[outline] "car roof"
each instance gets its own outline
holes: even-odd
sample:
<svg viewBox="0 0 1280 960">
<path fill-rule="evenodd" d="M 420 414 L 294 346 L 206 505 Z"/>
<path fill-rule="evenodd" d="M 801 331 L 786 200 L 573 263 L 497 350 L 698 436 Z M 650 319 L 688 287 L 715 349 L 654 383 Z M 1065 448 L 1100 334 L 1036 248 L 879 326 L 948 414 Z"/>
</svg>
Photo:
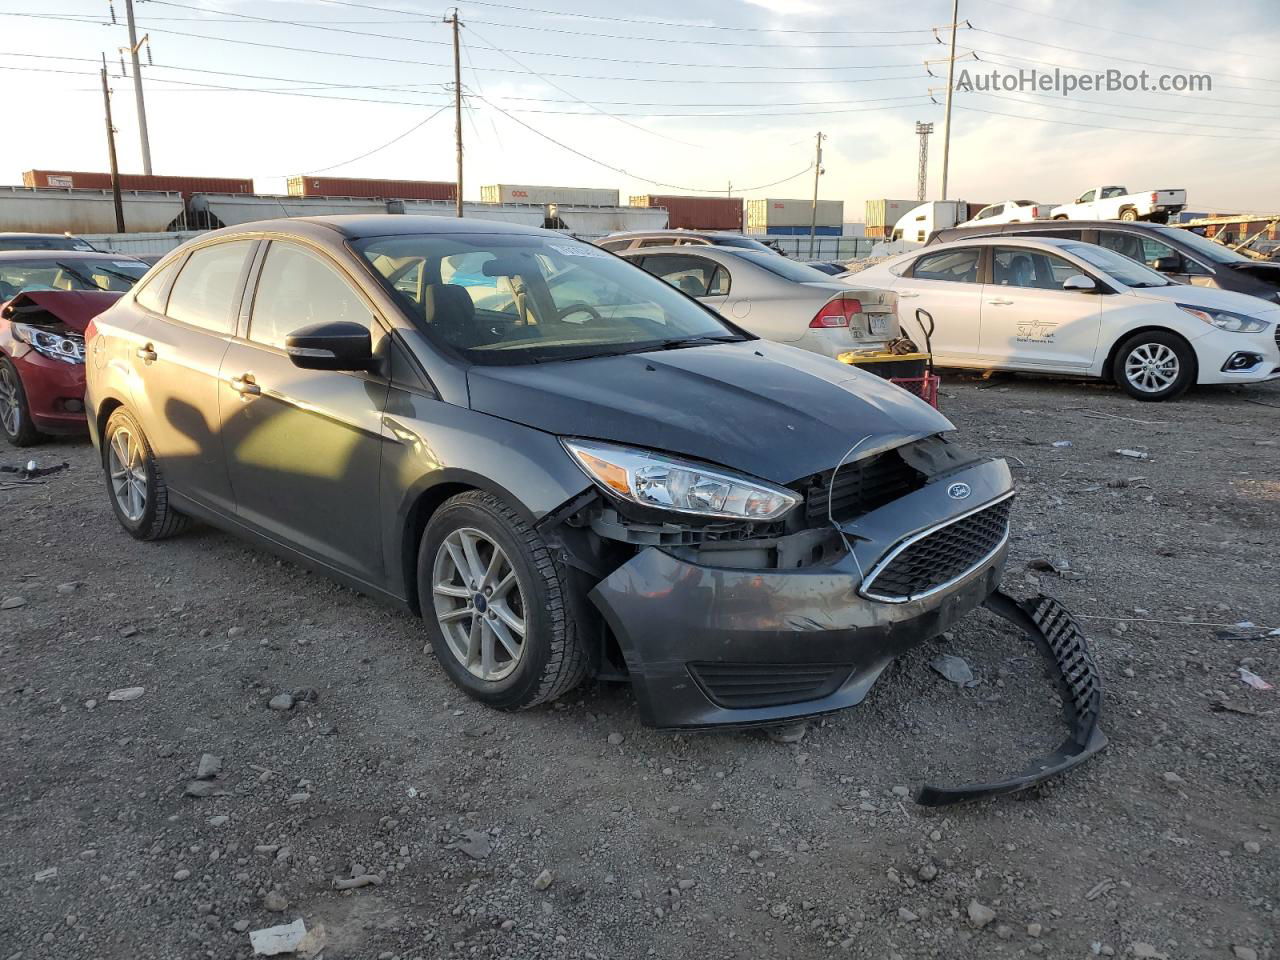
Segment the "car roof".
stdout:
<svg viewBox="0 0 1280 960">
<path fill-rule="evenodd" d="M 1156 231 L 1162 228 L 1170 231 L 1177 230 L 1169 225 L 1140 221 L 1092 220 L 1037 220 L 1033 222 L 949 227 L 936 231 L 936 235 L 944 235 L 950 238 L 958 238 L 996 231 L 1006 235 L 1027 233 L 1032 234 L 1042 230 L 1085 229 L 1136 229 L 1140 231 Z"/>
<path fill-rule="evenodd" d="M 609 240 L 624 239 L 634 239 L 672 237 L 690 237 L 694 238 L 724 236 L 732 236 L 739 237 L 744 235 L 734 231 L 694 230 L 679 228 L 657 230 L 637 231 L 627 231 L 612 233 L 603 239 Z"/>
<path fill-rule="evenodd" d="M 0 239 L 5 238 L 55 238 L 71 240 L 78 240 L 82 238 L 71 234 L 44 232 L 10 231 L 0 231 Z"/>
<path fill-rule="evenodd" d="M 501 221 L 494 221 L 477 218 L 461 218 L 403 214 L 382 214 L 378 215 L 342 215 L 272 219 L 238 224 L 209 233 L 205 236 L 231 236 L 260 233 L 280 233 L 333 239 L 334 232 L 347 240 L 389 236 L 469 234 L 520 234 L 572 240 L 563 233 Z"/>
<path fill-rule="evenodd" d="M 1058 247 L 1082 243 L 1076 239 L 1030 235 L 1026 236 L 1014 234 L 1012 235 L 989 235 L 958 238 L 917 248 L 907 253 L 933 252 L 938 249 L 960 247 L 1019 244 L 1051 246 Z"/>
<path fill-rule="evenodd" d="M 101 260 L 106 259 L 135 261 L 139 263 L 146 263 L 131 255 L 100 251 L 88 251 L 57 249 L 35 249 L 33 250 L 6 250 L 0 251 L 0 262 L 18 261 L 30 259 L 46 260 L 54 258 L 75 262 L 90 260 Z"/>
<path fill-rule="evenodd" d="M 728 257 L 738 257 L 744 253 L 759 253 L 759 251 L 746 248 L 718 245 L 705 245 L 692 248 L 687 245 L 680 245 L 672 244 L 664 246 L 654 246 L 627 250 L 615 251 L 617 255 L 625 257 L 644 256 L 659 254 L 675 254 L 691 256 L 704 256 L 716 260 Z"/>
</svg>

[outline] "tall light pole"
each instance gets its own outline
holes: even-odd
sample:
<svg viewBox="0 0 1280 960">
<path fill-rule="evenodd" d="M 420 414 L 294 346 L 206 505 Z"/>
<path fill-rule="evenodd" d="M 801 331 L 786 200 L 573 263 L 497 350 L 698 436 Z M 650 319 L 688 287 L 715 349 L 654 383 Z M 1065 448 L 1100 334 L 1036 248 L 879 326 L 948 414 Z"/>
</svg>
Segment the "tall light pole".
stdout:
<svg viewBox="0 0 1280 960">
<path fill-rule="evenodd" d="M 951 130 L 952 98 L 953 98 L 956 37 L 958 25 L 958 0 L 953 0 L 953 10 L 951 28 L 944 128 L 944 149 L 942 169 L 941 194 L 941 199 L 946 201 L 948 188 L 949 149 Z"/>
<path fill-rule="evenodd" d="M 817 207 L 819 188 L 819 178 L 822 173 L 822 147 L 823 133 L 817 132 L 816 147 L 815 170 L 812 205 L 811 210 L 811 226 L 809 248 L 809 259 L 815 259 L 814 251 L 816 236 Z"/>
<path fill-rule="evenodd" d="M 450 17 L 446 18 L 446 22 L 451 23 L 454 61 L 455 114 L 456 168 L 456 217 L 460 218 L 464 217 L 463 198 L 463 152 L 462 129 L 462 102 L 460 72 L 460 27 L 457 8 L 454 9 Z"/>
<path fill-rule="evenodd" d="M 916 121 L 915 131 L 919 137 L 918 182 L 917 199 L 921 202 L 926 200 L 928 137 L 932 134 L 934 127 L 933 122 L 922 122 Z"/>
<path fill-rule="evenodd" d="M 130 53 L 133 71 L 133 80 L 142 156 L 143 170 L 146 175 L 152 175 L 152 167 L 141 71 L 138 52 L 140 44 L 137 38 L 133 4 L 133 0 L 125 0 Z"/>
</svg>

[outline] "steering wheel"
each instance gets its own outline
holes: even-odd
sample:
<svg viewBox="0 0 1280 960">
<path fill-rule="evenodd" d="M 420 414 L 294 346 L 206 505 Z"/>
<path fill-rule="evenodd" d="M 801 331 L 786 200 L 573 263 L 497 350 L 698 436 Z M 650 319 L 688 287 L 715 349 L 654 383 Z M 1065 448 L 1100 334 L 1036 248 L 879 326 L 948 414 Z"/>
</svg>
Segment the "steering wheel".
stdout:
<svg viewBox="0 0 1280 960">
<path fill-rule="evenodd" d="M 575 313 L 582 312 L 589 314 L 592 320 L 600 322 L 604 321 L 603 316 L 593 307 L 584 303 L 575 303 L 557 310 L 557 319 L 562 320 Z"/>
</svg>

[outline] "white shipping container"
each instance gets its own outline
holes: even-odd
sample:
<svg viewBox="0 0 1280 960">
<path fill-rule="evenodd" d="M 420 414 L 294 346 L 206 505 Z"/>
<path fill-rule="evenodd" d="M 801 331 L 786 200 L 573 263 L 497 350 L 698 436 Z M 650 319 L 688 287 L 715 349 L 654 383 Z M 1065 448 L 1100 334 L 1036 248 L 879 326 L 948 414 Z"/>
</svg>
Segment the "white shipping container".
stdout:
<svg viewBox="0 0 1280 960">
<path fill-rule="evenodd" d="M 0 231 L 85 234 L 114 232 L 116 228 L 113 194 L 111 190 L 35 188 L 17 186 L 0 186 Z M 182 196 L 179 192 L 122 191 L 122 205 L 126 230 L 130 232 L 163 231 L 184 212 Z"/>
<path fill-rule="evenodd" d="M 566 230 L 574 235 L 590 237 L 602 237 L 614 232 L 667 229 L 668 217 L 666 208 L 624 207 L 605 207 L 553 204 L 548 207 L 548 218 L 554 220 L 558 218 Z"/>
<path fill-rule="evenodd" d="M 513 184 L 497 184 L 481 186 L 481 200 L 486 203 L 517 204 L 562 204 L 592 206 L 620 206 L 619 191 L 607 189 Z"/>
<path fill-rule="evenodd" d="M 905 214 L 921 202 L 917 200 L 905 200 L 875 199 L 866 201 L 866 215 L 865 222 L 868 227 L 884 227 L 894 225 Z"/>
<path fill-rule="evenodd" d="M 747 227 L 749 233 L 766 233 L 770 228 L 811 226 L 813 216 L 813 203 L 811 199 L 759 199 L 747 201 Z M 819 200 L 817 204 L 817 227 L 840 227 L 843 222 L 844 201 L 830 200 Z"/>
</svg>

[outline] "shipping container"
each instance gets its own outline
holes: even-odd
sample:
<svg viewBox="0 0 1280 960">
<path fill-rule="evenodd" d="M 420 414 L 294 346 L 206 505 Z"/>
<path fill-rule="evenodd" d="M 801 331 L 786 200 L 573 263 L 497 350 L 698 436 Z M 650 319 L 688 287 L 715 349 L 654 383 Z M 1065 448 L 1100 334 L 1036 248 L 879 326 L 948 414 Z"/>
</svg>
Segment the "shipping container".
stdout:
<svg viewBox="0 0 1280 960">
<path fill-rule="evenodd" d="M 119 176 L 121 190 L 178 192 L 187 197 L 194 193 L 207 192 L 252 194 L 254 190 L 252 179 L 215 177 L 124 174 Z M 109 191 L 112 187 L 110 173 L 42 170 L 30 170 L 23 173 L 23 184 L 28 187 L 80 188 Z"/>
<path fill-rule="evenodd" d="M 747 201 L 747 230 L 753 233 L 770 232 L 773 227 L 791 228 L 803 226 L 807 228 L 814 218 L 813 201 L 808 199 L 760 199 Z M 843 201 L 818 200 L 816 225 L 824 227 L 839 227 L 843 222 Z"/>
<path fill-rule="evenodd" d="M 288 178 L 287 187 L 289 195 L 297 197 L 331 197 L 428 200 L 456 200 L 456 183 L 449 181 L 427 181 L 383 179 L 295 176 Z"/>
<path fill-rule="evenodd" d="M 386 202 L 365 198 L 306 198 L 283 195 L 245 195 L 229 193 L 204 193 L 194 195 L 188 203 L 189 213 L 186 226 L 211 229 L 285 217 L 322 216 L 346 214 L 378 214 L 387 212 Z"/>
<path fill-rule="evenodd" d="M 620 202 L 619 191 L 601 188 L 590 188 L 510 184 L 497 184 L 481 186 L 481 202 L 496 204 L 528 203 L 541 204 L 559 204 L 583 206 L 600 206 L 617 207 Z"/>
<path fill-rule="evenodd" d="M 590 237 L 601 237 L 616 232 L 666 229 L 668 221 L 667 212 L 664 208 L 623 207 L 619 206 L 609 207 L 550 204 L 547 211 L 547 224 L 551 229 L 565 230 L 577 236 Z"/>
<path fill-rule="evenodd" d="M 754 236 L 794 236 L 805 237 L 810 235 L 811 229 L 809 225 L 802 226 L 771 226 L 762 231 L 751 229 L 748 234 Z M 819 225 L 813 229 L 814 236 L 842 236 L 842 226 L 827 226 Z"/>
<path fill-rule="evenodd" d="M 675 229 L 721 230 L 741 232 L 743 228 L 743 203 L 740 198 L 667 195 L 641 195 L 630 197 L 630 205 L 641 207 L 662 207 L 668 211 L 668 228 Z"/>
<path fill-rule="evenodd" d="M 18 186 L 0 186 L 0 231 L 85 234 L 116 232 L 116 223 L 112 190 L 31 188 Z M 126 232 L 165 231 L 181 218 L 184 210 L 183 197 L 179 192 L 122 191 L 122 204 Z"/>
<path fill-rule="evenodd" d="M 842 224 L 842 236 L 853 238 L 862 238 L 867 236 L 866 231 L 866 224 L 861 222 L 846 222 Z"/>
<path fill-rule="evenodd" d="M 871 228 L 876 227 L 892 227 L 902 216 L 921 202 L 917 200 L 902 200 L 877 199 L 866 201 L 866 223 L 869 229 L 868 236 Z"/>
</svg>

